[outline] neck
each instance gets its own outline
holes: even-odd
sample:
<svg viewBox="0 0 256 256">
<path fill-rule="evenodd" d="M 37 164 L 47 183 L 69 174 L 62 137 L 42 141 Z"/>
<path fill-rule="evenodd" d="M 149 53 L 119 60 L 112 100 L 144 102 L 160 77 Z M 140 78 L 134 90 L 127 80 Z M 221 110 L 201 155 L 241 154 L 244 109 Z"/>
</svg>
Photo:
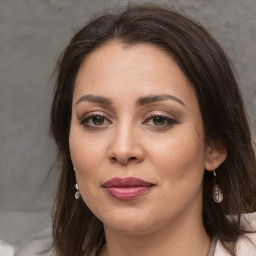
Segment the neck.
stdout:
<svg viewBox="0 0 256 256">
<path fill-rule="evenodd" d="M 203 226 L 202 220 L 202 216 L 195 218 L 191 214 L 189 219 L 188 216 L 180 216 L 179 220 L 176 219 L 174 223 L 166 223 L 164 227 L 138 234 L 137 232 L 131 233 L 122 232 L 105 226 L 106 244 L 102 251 L 101 256 L 153 256 L 157 255 L 166 256 L 174 255 L 179 256 L 189 255 L 192 256 L 207 256 L 210 248 L 210 239 Z"/>
</svg>

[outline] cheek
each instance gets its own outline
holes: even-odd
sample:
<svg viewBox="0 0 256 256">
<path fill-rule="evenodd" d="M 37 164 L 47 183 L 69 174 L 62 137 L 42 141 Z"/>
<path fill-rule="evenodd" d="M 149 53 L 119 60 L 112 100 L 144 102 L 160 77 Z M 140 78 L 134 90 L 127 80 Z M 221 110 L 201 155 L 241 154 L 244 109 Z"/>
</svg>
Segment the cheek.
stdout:
<svg viewBox="0 0 256 256">
<path fill-rule="evenodd" d="M 202 198 L 202 183 L 204 171 L 204 162 L 205 156 L 203 143 L 197 135 L 191 133 L 186 136 L 179 136 L 177 135 L 163 141 L 159 141 L 153 145 L 152 145 L 150 153 L 152 162 L 150 164 L 155 167 L 156 172 L 159 176 L 159 184 L 161 196 L 159 196 L 159 212 L 165 213 L 165 215 L 161 217 L 168 216 L 177 216 L 187 208 L 191 210 L 191 207 L 199 208 Z M 165 202 L 171 202 L 168 204 Z"/>
<path fill-rule="evenodd" d="M 106 148 L 102 140 L 94 136 L 90 136 L 86 135 L 82 127 L 71 127 L 69 141 L 70 152 L 72 161 L 77 170 L 84 173 L 86 176 L 86 173 L 90 174 L 97 170 L 101 164 L 104 159 Z"/>
<path fill-rule="evenodd" d="M 72 162 L 76 169 L 75 173 L 77 182 L 79 186 L 79 190 L 84 201 L 93 212 L 97 212 L 98 210 L 102 208 L 101 196 L 98 194 L 102 191 L 98 188 L 100 188 L 104 174 L 100 171 L 106 169 L 101 168 L 104 163 L 106 159 L 106 141 L 98 135 L 97 136 L 93 134 L 89 137 L 83 129 L 83 127 L 74 125 L 71 124 L 70 134 L 69 139 L 69 143 L 70 151 Z"/>
<path fill-rule="evenodd" d="M 202 177 L 204 171 L 205 157 L 205 147 L 203 142 L 198 135 L 194 129 L 177 130 L 172 135 L 167 138 L 162 138 L 164 140 L 152 141 L 150 149 L 149 148 L 150 152 L 152 164 L 156 166 L 157 170 L 159 171 L 163 181 L 168 177 L 170 178 L 169 180 L 174 182 L 178 180 L 182 182 L 188 182 L 189 179 L 197 179 Z"/>
</svg>

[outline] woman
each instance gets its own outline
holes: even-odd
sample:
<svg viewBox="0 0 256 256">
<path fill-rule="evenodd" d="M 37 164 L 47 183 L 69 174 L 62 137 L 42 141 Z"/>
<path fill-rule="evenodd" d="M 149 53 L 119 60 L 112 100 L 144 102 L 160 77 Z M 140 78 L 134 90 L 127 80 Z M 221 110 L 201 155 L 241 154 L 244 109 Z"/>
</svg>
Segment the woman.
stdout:
<svg viewBox="0 0 256 256">
<path fill-rule="evenodd" d="M 241 96 L 232 71 L 223 50 L 203 27 L 176 12 L 156 7 L 136 7 L 119 14 L 107 14 L 96 19 L 79 31 L 73 38 L 58 62 L 58 74 L 51 114 L 51 133 L 57 144 L 61 171 L 54 212 L 53 238 L 56 255 L 67 256 L 98 255 L 102 256 L 145 255 L 203 255 L 241 255 L 256 255 L 256 250 L 253 244 L 240 239 L 247 235 L 251 240 L 255 239 L 253 227 L 241 217 L 241 213 L 252 213 L 255 209 L 256 182 L 255 177 L 256 163 L 251 141 L 251 137 Z"/>
</svg>

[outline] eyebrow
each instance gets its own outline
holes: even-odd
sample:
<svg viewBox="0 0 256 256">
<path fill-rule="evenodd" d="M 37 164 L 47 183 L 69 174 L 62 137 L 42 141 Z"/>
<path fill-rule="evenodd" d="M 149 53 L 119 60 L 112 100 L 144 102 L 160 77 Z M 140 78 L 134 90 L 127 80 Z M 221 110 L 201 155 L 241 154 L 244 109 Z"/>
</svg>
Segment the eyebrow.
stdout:
<svg viewBox="0 0 256 256">
<path fill-rule="evenodd" d="M 143 97 L 141 97 L 136 101 L 136 105 L 141 105 L 141 106 L 157 102 L 159 101 L 172 100 L 184 106 L 185 106 L 185 103 L 183 101 L 176 97 L 172 95 L 166 94 L 162 95 L 151 95 Z"/>
<path fill-rule="evenodd" d="M 100 96 L 88 95 L 83 95 L 81 98 L 80 97 L 76 103 L 76 105 L 80 103 L 81 102 L 86 101 L 94 103 L 97 103 L 105 105 L 111 105 L 112 103 L 111 99 L 104 97 Z"/>
<path fill-rule="evenodd" d="M 162 95 L 151 95 L 143 97 L 140 97 L 140 98 L 136 100 L 136 105 L 143 106 L 145 105 L 154 103 L 159 101 L 172 100 L 184 106 L 185 106 L 184 102 L 178 98 L 172 95 L 166 94 Z M 103 96 L 87 95 L 82 95 L 84 96 L 80 97 L 76 103 L 77 106 L 80 102 L 86 101 L 90 102 L 95 103 L 106 105 L 112 105 L 112 102 L 110 98 L 102 97 Z"/>
</svg>

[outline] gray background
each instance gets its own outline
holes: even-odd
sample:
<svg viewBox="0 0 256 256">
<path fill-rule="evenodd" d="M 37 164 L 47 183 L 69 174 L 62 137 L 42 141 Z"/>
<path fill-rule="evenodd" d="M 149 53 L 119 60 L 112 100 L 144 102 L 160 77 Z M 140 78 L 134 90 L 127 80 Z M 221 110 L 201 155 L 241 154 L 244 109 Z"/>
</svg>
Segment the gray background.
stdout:
<svg viewBox="0 0 256 256">
<path fill-rule="evenodd" d="M 150 1 L 79 0 L 48 0 L 0 0 L 0 119 L 0 137 L 1 141 L 0 154 L 0 238 L 18 247 L 28 242 L 37 231 L 50 224 L 50 213 L 57 175 L 56 171 L 48 173 L 54 161 L 55 155 L 55 147 L 48 135 L 49 117 L 49 110 L 51 102 L 53 82 L 50 77 L 58 56 L 65 46 L 73 33 L 90 19 L 103 11 L 135 3 L 146 3 Z M 215 37 L 221 44 L 237 70 L 239 83 L 247 108 L 254 135 L 256 120 L 255 114 L 256 100 L 256 0 L 177 0 L 175 1 L 151 1 L 156 3 L 164 3 L 175 8 L 202 23 Z"/>
</svg>

